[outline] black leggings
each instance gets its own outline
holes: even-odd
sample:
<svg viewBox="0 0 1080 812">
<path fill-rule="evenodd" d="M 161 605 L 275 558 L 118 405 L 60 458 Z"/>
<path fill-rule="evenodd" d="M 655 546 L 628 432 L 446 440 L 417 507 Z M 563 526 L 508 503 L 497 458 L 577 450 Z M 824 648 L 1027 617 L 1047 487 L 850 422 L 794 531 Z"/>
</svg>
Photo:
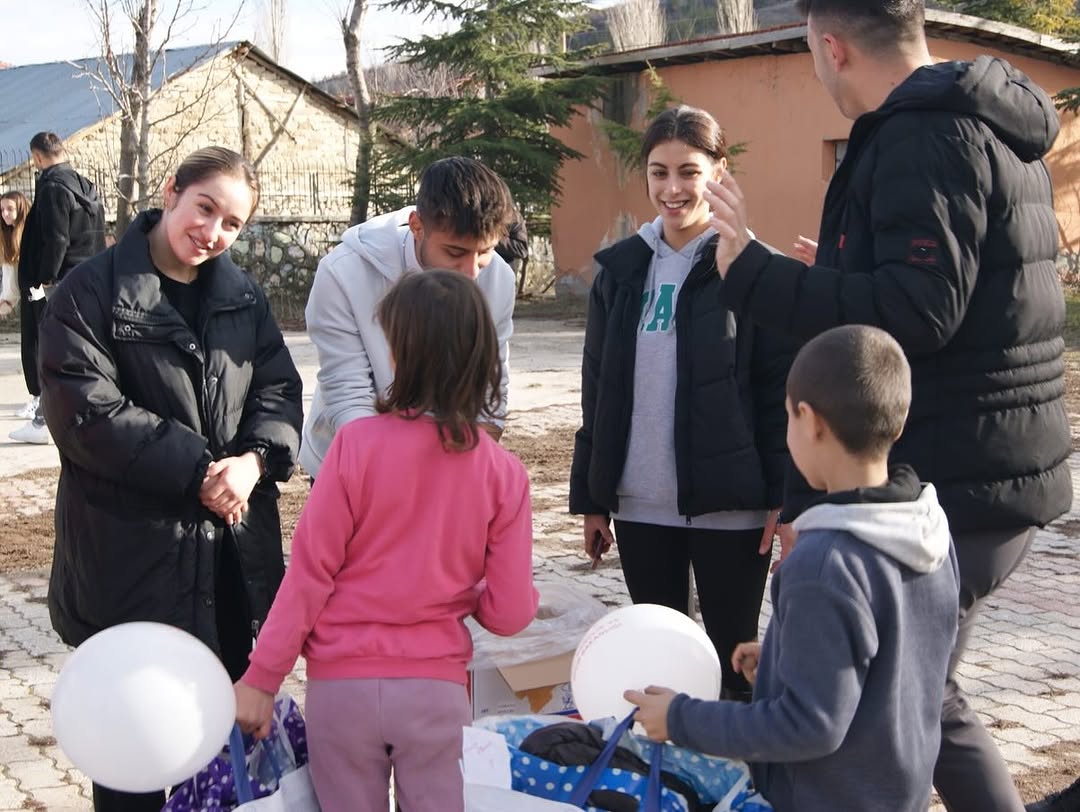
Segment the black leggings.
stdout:
<svg viewBox="0 0 1080 812">
<path fill-rule="evenodd" d="M 732 669 L 731 658 L 736 644 L 757 639 L 760 610 L 771 556 L 758 554 L 762 530 L 713 530 L 690 527 L 669 527 L 616 520 L 615 531 L 624 578 L 633 603 L 657 603 L 689 614 L 690 602 L 689 576 L 692 565 L 705 629 L 720 657 L 725 692 L 744 699 L 751 688 L 743 676 Z"/>
</svg>

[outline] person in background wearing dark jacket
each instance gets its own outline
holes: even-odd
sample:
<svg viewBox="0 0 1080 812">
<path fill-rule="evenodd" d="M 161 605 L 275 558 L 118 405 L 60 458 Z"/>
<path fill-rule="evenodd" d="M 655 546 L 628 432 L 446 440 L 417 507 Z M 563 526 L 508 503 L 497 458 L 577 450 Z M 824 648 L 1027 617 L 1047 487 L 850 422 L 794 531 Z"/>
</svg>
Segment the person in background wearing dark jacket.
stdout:
<svg viewBox="0 0 1080 812">
<path fill-rule="evenodd" d="M 908 354 L 913 371 L 913 402 L 907 426 L 891 457 L 936 486 L 951 527 L 960 567 L 960 628 L 943 706 L 941 750 L 934 783 L 950 812 L 1017 812 L 1023 808 L 1005 763 L 953 678 L 980 605 L 1022 562 L 1038 528 L 1066 512 L 1071 505 L 1070 432 L 1063 401 L 1064 299 L 1055 267 L 1057 232 L 1050 179 L 1044 159 L 1059 131 L 1059 116 L 1049 95 L 999 58 L 933 64 L 925 41 L 923 0 L 802 0 L 816 72 L 843 114 L 854 120 L 845 157 L 828 190 L 813 264 L 770 253 L 747 233 L 744 197 L 729 174 L 709 188 L 719 236 L 716 260 L 727 300 L 743 317 L 804 339 L 838 324 L 872 324 L 891 332 Z M 799 507 L 793 498 L 786 498 L 785 519 Z"/>
<path fill-rule="evenodd" d="M 684 106 L 661 113 L 645 131 L 641 156 L 646 165 L 648 194 L 659 216 L 632 236 L 595 255 L 600 267 L 592 287 L 585 338 L 582 379 L 582 426 L 576 435 L 570 486 L 570 512 L 584 515 L 585 551 L 596 562 L 616 538 L 626 586 L 634 603 L 656 603 L 688 613 L 690 567 L 694 574 L 704 626 L 721 659 L 724 694 L 749 699 L 749 684 L 728 665 L 735 644 L 756 637 L 787 458 L 785 443 L 784 383 L 793 351 L 732 313 L 723 298 L 714 265 L 715 242 L 704 197 L 705 181 L 717 177 L 727 164 L 725 137 L 707 112 Z"/>
<path fill-rule="evenodd" d="M 500 239 L 495 248 L 495 252 L 510 266 L 518 280 L 517 287 L 519 295 L 523 292 L 530 253 L 529 238 L 524 220 L 519 211 L 515 210 L 516 219 L 508 225 L 506 235 Z"/>
<path fill-rule="evenodd" d="M 806 344 L 796 359 L 787 382 L 788 443 L 795 464 L 813 486 L 827 492 L 795 521 L 800 540 L 771 583 L 773 614 L 763 642 L 739 646 L 733 663 L 754 682 L 754 700 L 749 706 L 696 699 L 654 686 L 625 694 L 627 700 L 641 707 L 637 719 L 651 736 L 718 756 L 750 760 L 755 786 L 779 812 L 926 811 L 941 732 L 940 712 L 949 660 L 956 636 L 958 574 L 947 522 L 932 485 L 923 485 L 909 466 L 889 466 L 889 451 L 903 427 L 911 400 L 911 370 L 900 346 L 884 331 L 863 325 L 832 328 Z"/>
<path fill-rule="evenodd" d="M 62 459 L 55 514 L 56 540 L 48 597 L 52 624 L 64 642 L 76 646 L 100 630 L 129 621 L 158 621 L 189 631 L 217 653 L 234 681 L 243 673 L 255 637 L 284 574 L 277 485 L 293 474 L 302 423 L 302 383 L 262 290 L 226 254 L 254 210 L 259 190 L 252 168 L 238 153 L 214 146 L 189 155 L 164 186 L 164 209 L 140 213 L 117 245 L 69 272 L 52 296 L 40 328 L 40 367 L 45 415 Z M 100 812 L 157 812 L 164 803 L 164 793 L 126 794 L 94 785 L 94 808 Z"/>
<path fill-rule="evenodd" d="M 41 388 L 37 368 L 38 326 L 53 286 L 72 268 L 104 249 L 104 211 L 96 186 L 73 169 L 67 159 L 62 140 L 53 132 L 40 132 L 30 140 L 31 161 L 40 173 L 36 182 L 34 200 L 26 219 L 18 268 L 18 283 L 20 295 L 21 358 L 25 382 L 37 409 L 29 422 L 9 433 L 9 438 L 17 442 L 48 444 L 50 438 L 40 403 Z"/>
</svg>

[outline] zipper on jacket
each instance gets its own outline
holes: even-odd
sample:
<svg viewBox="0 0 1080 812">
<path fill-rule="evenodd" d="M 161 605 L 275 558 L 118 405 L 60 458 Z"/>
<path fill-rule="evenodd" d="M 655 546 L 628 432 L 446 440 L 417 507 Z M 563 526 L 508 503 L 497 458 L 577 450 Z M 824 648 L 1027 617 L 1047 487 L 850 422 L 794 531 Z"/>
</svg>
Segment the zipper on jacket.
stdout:
<svg viewBox="0 0 1080 812">
<path fill-rule="evenodd" d="M 692 518 L 689 514 L 685 518 L 686 522 L 686 526 L 688 527 L 692 526 Z"/>
<path fill-rule="evenodd" d="M 251 625 L 252 635 L 253 639 L 257 639 L 260 628 L 260 621 L 256 619 L 251 620 Z"/>
<path fill-rule="evenodd" d="M 203 424 L 207 432 L 207 438 L 212 457 L 216 460 L 221 450 L 220 444 L 215 441 L 213 426 L 210 418 L 213 412 L 211 395 L 206 384 L 206 375 L 209 368 L 208 364 L 209 358 L 205 351 L 208 328 L 212 318 L 222 313 L 240 310 L 254 303 L 250 293 L 244 295 L 245 304 L 239 304 L 235 302 L 227 302 L 209 310 L 201 315 L 198 336 L 199 343 L 198 350 L 191 352 L 200 365 L 200 400 Z M 189 326 L 193 339 L 197 333 Z"/>
</svg>

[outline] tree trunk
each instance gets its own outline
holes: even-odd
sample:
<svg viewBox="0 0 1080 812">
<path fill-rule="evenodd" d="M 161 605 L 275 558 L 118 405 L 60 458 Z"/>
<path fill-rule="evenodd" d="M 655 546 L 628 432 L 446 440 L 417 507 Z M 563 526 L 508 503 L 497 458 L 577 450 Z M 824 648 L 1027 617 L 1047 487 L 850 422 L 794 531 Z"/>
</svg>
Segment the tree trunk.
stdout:
<svg viewBox="0 0 1080 812">
<path fill-rule="evenodd" d="M 354 225 L 365 221 L 368 217 L 371 187 L 371 170 L 372 152 L 375 133 L 372 102 L 361 60 L 361 51 L 363 26 L 368 9 L 369 0 L 354 0 L 348 19 L 342 19 L 342 30 L 346 54 L 346 67 L 354 99 L 354 107 L 357 114 L 359 131 L 359 145 L 356 161 L 352 213 L 349 221 Z"/>
<path fill-rule="evenodd" d="M 149 176 L 150 129 L 149 122 L 149 102 L 151 94 L 150 55 L 150 39 L 153 26 L 157 16 L 157 0 L 144 0 L 139 12 L 135 30 L 135 45 L 132 70 L 132 88 L 134 93 L 138 95 L 138 141 L 136 182 L 137 188 L 137 211 L 142 211 L 147 208 L 150 185 Z"/>
<path fill-rule="evenodd" d="M 130 114 L 124 114 L 121 120 L 119 165 L 118 169 L 115 238 L 120 240 L 133 218 L 135 195 L 135 167 L 138 148 L 135 121 Z M 128 94 L 129 106 L 134 104 L 133 94 Z"/>
</svg>

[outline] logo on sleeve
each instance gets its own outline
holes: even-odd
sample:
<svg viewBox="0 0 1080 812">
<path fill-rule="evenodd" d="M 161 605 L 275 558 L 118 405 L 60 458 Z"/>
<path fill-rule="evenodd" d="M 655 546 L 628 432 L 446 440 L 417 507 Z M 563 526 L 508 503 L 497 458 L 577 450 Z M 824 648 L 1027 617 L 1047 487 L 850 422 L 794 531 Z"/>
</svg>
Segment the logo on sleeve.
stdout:
<svg viewBox="0 0 1080 812">
<path fill-rule="evenodd" d="M 934 239 L 921 238 L 923 239 L 913 239 L 910 243 L 909 250 L 908 263 L 918 265 L 938 265 L 938 241 Z"/>
</svg>

